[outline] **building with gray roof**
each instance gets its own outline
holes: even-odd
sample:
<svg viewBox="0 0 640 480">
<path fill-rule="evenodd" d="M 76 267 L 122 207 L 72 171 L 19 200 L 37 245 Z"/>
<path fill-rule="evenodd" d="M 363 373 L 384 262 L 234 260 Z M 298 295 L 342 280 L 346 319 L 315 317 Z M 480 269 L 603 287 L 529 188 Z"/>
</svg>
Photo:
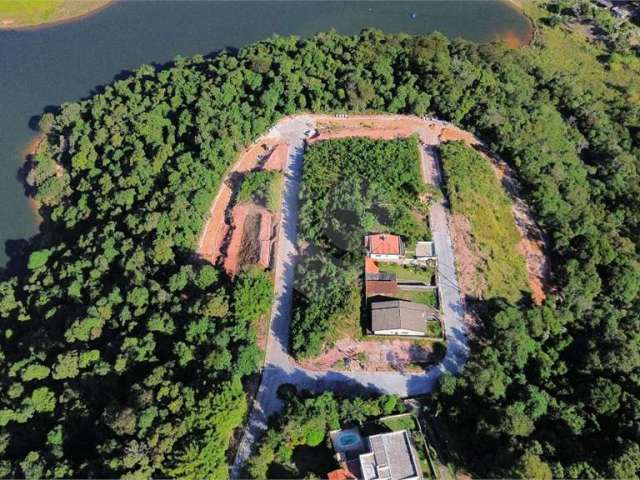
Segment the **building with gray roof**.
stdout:
<svg viewBox="0 0 640 480">
<path fill-rule="evenodd" d="M 404 300 L 391 300 L 387 301 L 379 301 L 371 303 L 371 329 L 374 334 L 379 335 L 409 335 L 424 336 L 427 322 L 438 318 L 438 312 L 434 309 L 426 305 Z"/>
<path fill-rule="evenodd" d="M 404 430 L 382 434 L 374 435 L 367 437 L 369 452 L 359 456 L 361 472 L 363 480 L 414 480 L 421 479 L 422 475 L 408 431 Z"/>
</svg>

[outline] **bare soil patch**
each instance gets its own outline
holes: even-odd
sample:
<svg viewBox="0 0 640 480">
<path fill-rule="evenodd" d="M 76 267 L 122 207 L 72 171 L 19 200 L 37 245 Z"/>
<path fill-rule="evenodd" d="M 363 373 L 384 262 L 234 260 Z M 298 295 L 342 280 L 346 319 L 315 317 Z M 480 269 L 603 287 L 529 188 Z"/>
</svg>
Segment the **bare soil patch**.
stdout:
<svg viewBox="0 0 640 480">
<path fill-rule="evenodd" d="M 478 268 L 484 261 L 473 240 L 470 223 L 468 219 L 462 215 L 458 214 L 450 215 L 449 227 L 451 232 L 458 274 L 458 282 L 463 298 L 467 297 L 480 298 L 486 287 L 486 283 Z"/>
<path fill-rule="evenodd" d="M 366 371 L 370 372 L 381 371 L 406 371 L 421 370 L 434 359 L 433 349 L 428 343 L 409 339 L 392 338 L 388 340 L 368 340 L 360 341 L 349 338 L 345 338 L 338 341 L 334 347 L 317 357 L 299 362 L 302 367 L 311 370 L 320 371 L 331 370 Z"/>
</svg>

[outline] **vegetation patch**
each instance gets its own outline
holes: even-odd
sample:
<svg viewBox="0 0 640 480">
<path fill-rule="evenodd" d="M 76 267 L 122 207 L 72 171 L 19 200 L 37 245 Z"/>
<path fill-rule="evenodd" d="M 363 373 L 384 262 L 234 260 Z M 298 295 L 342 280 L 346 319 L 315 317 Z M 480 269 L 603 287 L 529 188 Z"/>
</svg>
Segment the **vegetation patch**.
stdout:
<svg viewBox="0 0 640 480">
<path fill-rule="evenodd" d="M 280 207 L 280 193 L 282 185 L 282 173 L 274 171 L 259 170 L 248 172 L 243 178 L 238 195 L 238 202 L 254 202 L 264 206 L 272 212 L 274 212 Z"/>
<path fill-rule="evenodd" d="M 361 274 L 364 255 L 363 237 L 369 232 L 392 232 L 414 241 L 428 235 L 426 221 L 419 222 L 414 213 L 426 214 L 426 206 L 419 201 L 419 196 L 424 190 L 419 167 L 419 152 L 416 138 L 389 141 L 356 138 L 317 142 L 306 152 L 300 197 L 299 237 L 302 243 L 308 246 L 297 266 L 291 345 L 294 355 L 299 358 L 315 356 L 329 343 L 336 339 L 336 332 L 345 330 L 341 324 L 345 316 L 349 318 L 349 325 L 359 327 L 349 330 L 356 336 L 361 335 L 362 329 L 354 320 L 361 317 L 360 297 L 353 294 L 361 291 Z"/>
<path fill-rule="evenodd" d="M 405 265 L 394 263 L 388 263 L 378 262 L 378 268 L 383 272 L 388 272 L 396 274 L 398 281 L 413 281 L 422 282 L 428 285 L 435 285 L 435 277 L 436 271 L 435 266 L 431 265 L 425 266 L 409 265 Z"/>
<path fill-rule="evenodd" d="M 510 301 L 517 301 L 523 293 L 529 291 L 528 277 L 524 259 L 517 249 L 520 237 L 511 208 L 511 202 L 499 182 L 486 159 L 462 142 L 446 142 L 441 147 L 447 193 L 453 212 L 465 216 L 470 222 L 473 240 L 481 255 L 481 263 L 477 266 L 486 282 L 486 289 L 480 293 L 485 298 L 504 298 Z"/>
</svg>

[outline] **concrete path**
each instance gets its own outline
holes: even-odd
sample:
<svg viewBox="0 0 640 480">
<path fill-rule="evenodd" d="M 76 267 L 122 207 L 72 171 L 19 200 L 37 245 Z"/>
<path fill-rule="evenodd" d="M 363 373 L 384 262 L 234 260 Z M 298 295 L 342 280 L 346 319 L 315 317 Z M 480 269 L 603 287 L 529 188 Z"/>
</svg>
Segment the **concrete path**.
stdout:
<svg viewBox="0 0 640 480">
<path fill-rule="evenodd" d="M 242 467 L 251 454 L 251 448 L 261 433 L 266 429 L 268 417 L 281 409 L 281 403 L 277 397 L 277 387 L 287 382 L 302 388 L 319 392 L 330 389 L 345 392 L 374 392 L 396 394 L 404 397 L 427 393 L 435 387 L 440 376 L 445 372 L 458 373 L 468 354 L 468 344 L 463 321 L 464 313 L 457 282 L 452 245 L 448 229 L 447 217 L 443 201 L 433 204 L 431 211 L 431 229 L 438 259 L 438 282 L 441 289 L 447 346 L 447 352 L 442 362 L 424 374 L 415 374 L 396 372 L 376 372 L 310 371 L 297 366 L 288 353 L 289 337 L 289 325 L 291 317 L 295 266 L 297 253 L 298 197 L 303 166 L 304 146 L 304 131 L 314 127 L 313 116 L 299 116 L 282 121 L 273 128 L 271 133 L 281 137 L 290 145 L 288 163 L 285 173 L 282 219 L 280 226 L 275 267 L 275 298 L 267 343 L 265 363 L 261 382 L 241 441 L 230 474 L 232 478 L 238 478 Z M 425 144 L 422 154 L 423 172 L 427 181 L 439 186 L 441 177 L 434 147 L 438 142 L 437 137 L 422 135 Z"/>
</svg>

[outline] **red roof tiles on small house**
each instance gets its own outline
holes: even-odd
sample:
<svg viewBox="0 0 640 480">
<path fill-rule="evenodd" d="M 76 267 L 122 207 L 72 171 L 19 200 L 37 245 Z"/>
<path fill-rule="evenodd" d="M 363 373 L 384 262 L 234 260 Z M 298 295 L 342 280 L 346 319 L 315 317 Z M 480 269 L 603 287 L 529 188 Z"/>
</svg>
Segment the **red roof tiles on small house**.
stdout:
<svg viewBox="0 0 640 480">
<path fill-rule="evenodd" d="M 400 236 L 389 234 L 375 234 L 373 235 L 369 235 L 365 237 L 365 245 L 370 254 L 383 255 L 402 255 L 402 242 Z"/>
<path fill-rule="evenodd" d="M 330 480 L 351 480 L 356 478 L 349 470 L 342 468 L 343 469 L 339 469 L 329 472 L 327 475 L 327 479 Z"/>
</svg>

